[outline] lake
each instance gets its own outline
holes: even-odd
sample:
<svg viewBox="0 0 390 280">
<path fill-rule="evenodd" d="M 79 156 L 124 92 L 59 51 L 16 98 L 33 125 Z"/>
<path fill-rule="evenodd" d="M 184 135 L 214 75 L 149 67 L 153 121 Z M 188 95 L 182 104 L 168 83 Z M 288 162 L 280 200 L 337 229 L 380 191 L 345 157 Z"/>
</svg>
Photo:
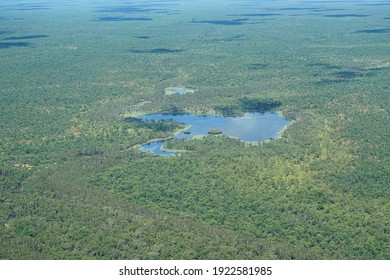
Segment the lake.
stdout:
<svg viewBox="0 0 390 280">
<path fill-rule="evenodd" d="M 170 141 L 174 139 L 187 139 L 209 135 L 209 130 L 218 130 L 222 132 L 221 135 L 237 138 L 244 142 L 255 142 L 272 138 L 277 138 L 284 127 L 291 122 L 284 118 L 280 114 L 273 112 L 267 112 L 265 113 L 246 113 L 242 116 L 238 117 L 227 117 L 210 115 L 180 114 L 165 114 L 161 113 L 141 115 L 136 117 L 145 121 L 150 120 L 159 121 L 168 120 L 172 120 L 176 122 L 187 124 L 189 127 L 179 133 L 171 139 L 165 140 L 161 140 L 148 143 L 142 146 L 140 150 L 162 155 L 174 155 L 180 153 L 173 151 L 168 151 L 164 150 L 163 146 L 166 141 Z"/>
</svg>

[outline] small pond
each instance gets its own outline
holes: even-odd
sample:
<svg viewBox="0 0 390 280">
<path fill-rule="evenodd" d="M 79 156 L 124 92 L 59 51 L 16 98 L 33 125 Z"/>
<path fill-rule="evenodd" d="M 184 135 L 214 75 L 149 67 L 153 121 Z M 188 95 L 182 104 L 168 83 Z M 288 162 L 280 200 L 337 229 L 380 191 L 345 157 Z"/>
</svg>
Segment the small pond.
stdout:
<svg viewBox="0 0 390 280">
<path fill-rule="evenodd" d="M 165 89 L 165 95 L 179 94 L 183 95 L 184 94 L 196 92 L 194 91 L 196 90 L 183 87 L 169 87 Z"/>
<path fill-rule="evenodd" d="M 209 131 L 219 131 L 219 134 L 238 138 L 242 141 L 247 142 L 255 142 L 272 138 L 277 138 L 284 127 L 291 122 L 284 118 L 280 114 L 273 112 L 267 112 L 265 113 L 246 113 L 242 116 L 238 117 L 227 117 L 208 115 L 204 116 L 186 113 L 187 114 L 164 114 L 160 113 L 141 115 L 136 117 L 145 120 L 153 120 L 157 121 L 166 120 L 173 120 L 177 122 L 187 124 L 189 127 L 177 134 L 174 138 L 167 140 L 161 140 L 148 143 L 142 146 L 141 150 L 163 155 L 174 155 L 179 153 L 174 151 L 167 151 L 163 149 L 164 142 L 174 139 L 186 139 L 210 135 Z"/>
</svg>

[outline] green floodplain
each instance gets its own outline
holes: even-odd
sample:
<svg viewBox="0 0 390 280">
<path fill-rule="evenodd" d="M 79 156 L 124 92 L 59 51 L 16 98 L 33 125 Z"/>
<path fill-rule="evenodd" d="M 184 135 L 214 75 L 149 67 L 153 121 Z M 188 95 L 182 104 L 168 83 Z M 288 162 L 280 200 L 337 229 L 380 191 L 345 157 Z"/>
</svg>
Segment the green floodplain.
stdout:
<svg viewBox="0 0 390 280">
<path fill-rule="evenodd" d="M 385 0 L 361 1 L 287 1 L 223 0 L 111 1 L 106 0 L 68 1 L 63 0 L 9 1 L 0 2 L 0 259 L 390 259 L 390 120 L 389 116 L 390 72 L 390 2 Z M 166 149 L 184 151 L 181 156 L 167 157 L 141 152 L 140 146 L 155 139 L 168 139 L 184 128 L 184 124 L 171 121 L 129 121 L 128 115 L 164 112 L 231 115 L 238 116 L 248 111 L 277 111 L 292 122 L 277 139 L 249 146 L 234 137 L 214 136 L 168 142 Z M 165 89 L 177 87 L 197 90 L 188 94 L 178 91 L 166 96 Z"/>
</svg>

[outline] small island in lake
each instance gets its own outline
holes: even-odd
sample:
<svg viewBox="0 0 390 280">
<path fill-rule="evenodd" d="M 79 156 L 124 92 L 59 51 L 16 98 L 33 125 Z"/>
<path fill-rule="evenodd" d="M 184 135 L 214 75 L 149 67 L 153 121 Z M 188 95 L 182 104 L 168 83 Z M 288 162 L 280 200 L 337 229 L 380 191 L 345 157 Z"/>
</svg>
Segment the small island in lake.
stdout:
<svg viewBox="0 0 390 280">
<path fill-rule="evenodd" d="M 215 135 L 221 134 L 224 132 L 222 130 L 216 129 L 212 129 L 208 131 L 208 134 Z"/>
</svg>

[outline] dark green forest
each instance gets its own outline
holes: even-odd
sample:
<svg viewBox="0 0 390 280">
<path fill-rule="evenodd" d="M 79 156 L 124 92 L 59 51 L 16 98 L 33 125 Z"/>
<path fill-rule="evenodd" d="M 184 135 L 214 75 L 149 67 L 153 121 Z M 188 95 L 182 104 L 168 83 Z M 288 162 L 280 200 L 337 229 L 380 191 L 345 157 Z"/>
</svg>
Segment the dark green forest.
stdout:
<svg viewBox="0 0 390 280">
<path fill-rule="evenodd" d="M 24 4 L 7 1 L 0 6 L 0 259 L 390 259 L 390 98 L 389 5 L 379 5 L 381 1 L 360 2 L 238 1 L 170 1 L 157 3 L 110 1 L 105 0 L 72 4 L 61 0 Z M 161 156 L 140 151 L 140 146 L 154 139 L 168 139 L 186 125 L 170 121 L 140 121 L 136 114 L 155 112 L 237 115 L 249 112 L 277 111 L 291 121 L 278 139 L 248 143 L 233 138 L 211 135 L 195 139 L 170 141 L 166 145 L 168 149 L 183 151 L 180 156 Z M 183 86 L 194 89 L 192 93 L 165 95 L 164 88 Z"/>
</svg>

